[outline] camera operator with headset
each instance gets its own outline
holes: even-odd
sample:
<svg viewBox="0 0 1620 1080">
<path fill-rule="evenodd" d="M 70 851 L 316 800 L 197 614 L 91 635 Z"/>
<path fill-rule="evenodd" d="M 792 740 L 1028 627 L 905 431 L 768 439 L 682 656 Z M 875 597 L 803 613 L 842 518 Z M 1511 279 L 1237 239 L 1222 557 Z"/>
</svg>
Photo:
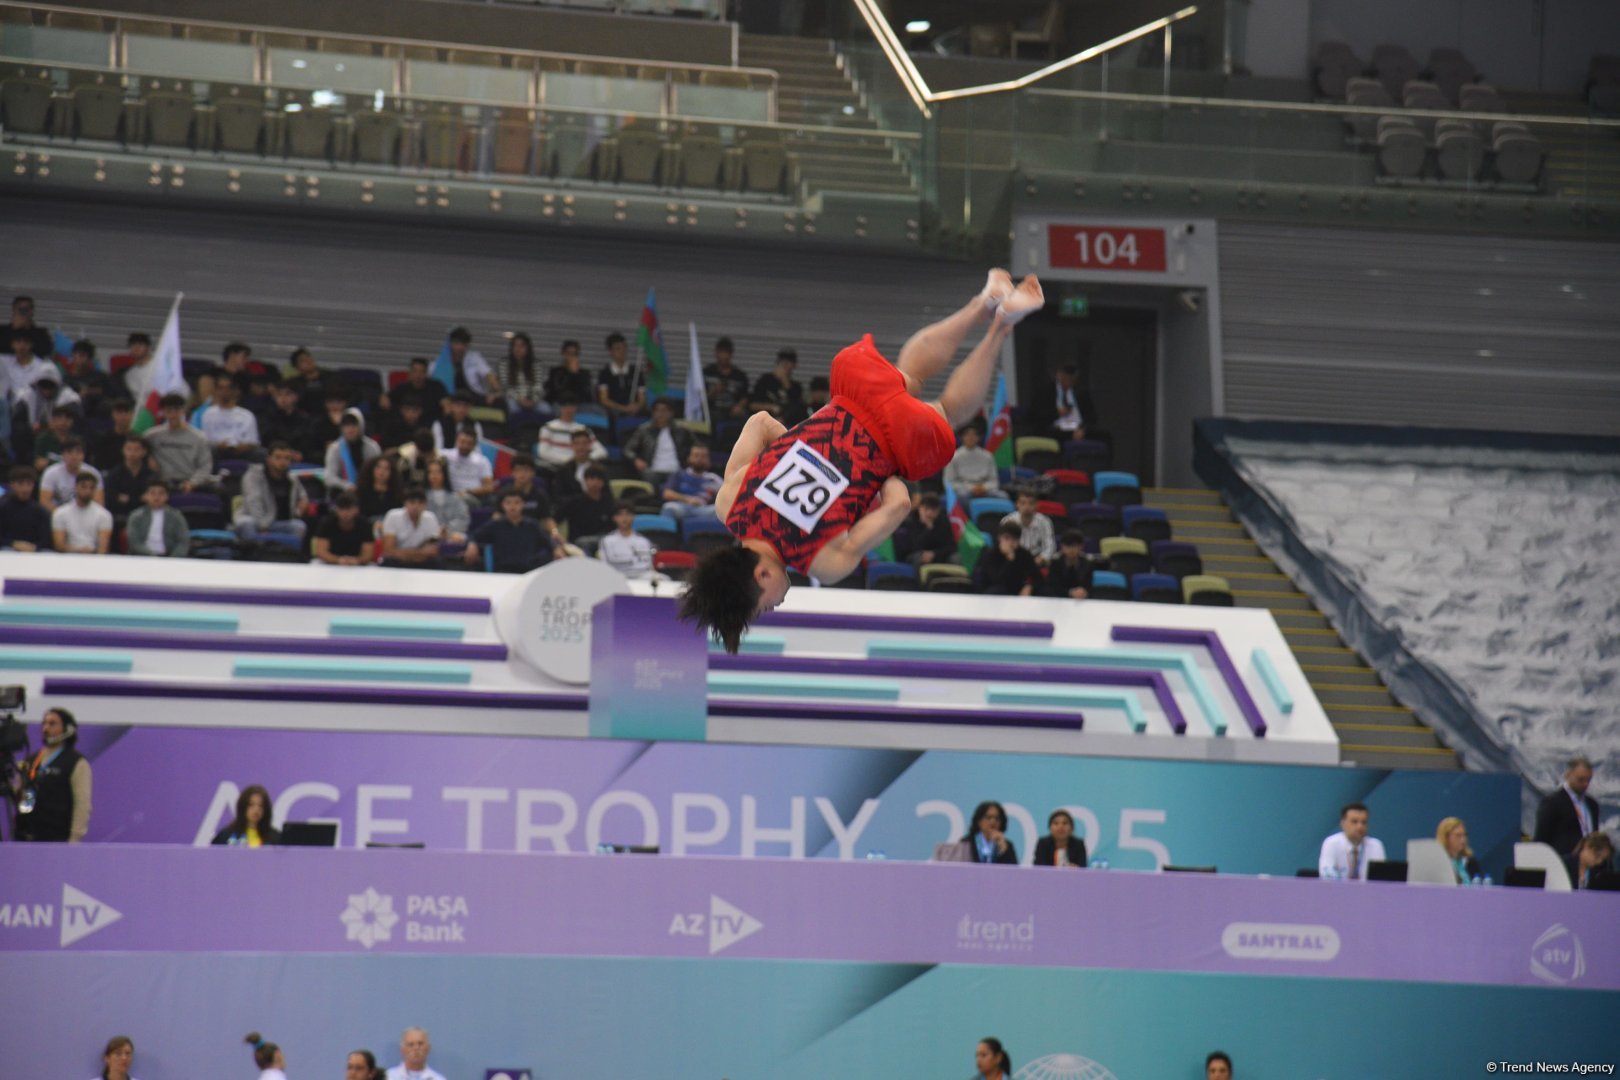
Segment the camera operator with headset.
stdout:
<svg viewBox="0 0 1620 1080">
<path fill-rule="evenodd" d="M 41 724 L 43 746 L 21 764 L 13 781 L 17 811 L 14 838 L 20 841 L 79 843 L 87 833 L 91 809 L 92 778 L 89 761 L 76 750 L 77 724 L 71 712 L 60 707 L 45 711 Z"/>
</svg>

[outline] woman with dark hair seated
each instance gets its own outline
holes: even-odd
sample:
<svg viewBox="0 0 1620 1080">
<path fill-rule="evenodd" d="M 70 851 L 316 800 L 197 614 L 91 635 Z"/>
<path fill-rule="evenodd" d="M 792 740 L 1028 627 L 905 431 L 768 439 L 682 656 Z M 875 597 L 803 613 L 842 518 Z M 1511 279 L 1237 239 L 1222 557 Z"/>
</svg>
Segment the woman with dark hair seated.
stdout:
<svg viewBox="0 0 1620 1080">
<path fill-rule="evenodd" d="M 386 1080 L 386 1071 L 378 1067 L 374 1054 L 370 1051 L 362 1049 L 349 1052 L 346 1062 L 345 1080 Z"/>
<path fill-rule="evenodd" d="M 118 1035 L 108 1040 L 103 1056 L 104 1065 L 100 1075 L 100 1080 L 134 1080 L 131 1072 L 134 1050 L 132 1041 L 128 1036 Z"/>
<path fill-rule="evenodd" d="M 255 1064 L 261 1071 L 257 1080 L 287 1080 L 285 1072 L 285 1059 L 281 1049 L 277 1044 L 264 1040 L 260 1033 L 256 1031 L 246 1035 L 243 1041 L 252 1047 L 252 1055 Z"/>
<path fill-rule="evenodd" d="M 1010 1080 L 1012 1069 L 1010 1058 L 999 1039 L 992 1037 L 986 1037 L 979 1042 L 976 1048 L 976 1076 L 982 1080 Z"/>
<path fill-rule="evenodd" d="M 271 799 L 265 787 L 254 784 L 244 789 L 237 800 L 234 820 L 213 838 L 212 845 L 256 847 L 280 844 L 280 834 L 271 823 Z"/>
<path fill-rule="evenodd" d="M 984 801 L 974 809 L 971 828 L 962 841 L 971 850 L 973 861 L 981 863 L 1017 864 L 1018 858 L 1015 847 L 1005 836 L 1007 817 L 1004 807 L 997 801 Z"/>
<path fill-rule="evenodd" d="M 1087 864 L 1087 851 L 1085 842 L 1074 835 L 1075 829 L 1073 818 L 1067 810 L 1056 809 L 1049 816 L 1049 835 L 1038 840 L 1033 859 L 1033 865 L 1084 868 Z"/>
</svg>

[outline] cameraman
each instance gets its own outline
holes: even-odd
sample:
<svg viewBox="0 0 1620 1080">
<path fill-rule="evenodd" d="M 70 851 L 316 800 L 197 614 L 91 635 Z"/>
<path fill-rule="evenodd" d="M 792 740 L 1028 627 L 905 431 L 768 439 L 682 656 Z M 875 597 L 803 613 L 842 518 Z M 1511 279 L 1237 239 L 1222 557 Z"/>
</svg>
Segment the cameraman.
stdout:
<svg viewBox="0 0 1620 1080">
<path fill-rule="evenodd" d="M 54 708 L 46 711 L 41 722 L 41 731 L 44 744 L 20 769 L 15 838 L 22 841 L 79 843 L 86 836 L 90 816 L 92 783 L 89 761 L 76 751 L 77 723 L 67 709 Z"/>
</svg>

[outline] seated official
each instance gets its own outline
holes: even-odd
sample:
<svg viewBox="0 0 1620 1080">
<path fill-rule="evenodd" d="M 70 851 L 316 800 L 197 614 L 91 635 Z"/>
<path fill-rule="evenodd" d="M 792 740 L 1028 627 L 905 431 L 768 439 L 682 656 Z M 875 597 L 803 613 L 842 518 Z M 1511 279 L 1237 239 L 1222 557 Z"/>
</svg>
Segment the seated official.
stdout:
<svg viewBox="0 0 1620 1080">
<path fill-rule="evenodd" d="M 1354 802 L 1342 807 L 1340 819 L 1341 830 L 1323 840 L 1319 858 L 1319 873 L 1321 878 L 1339 880 L 1367 880 L 1366 865 L 1372 861 L 1383 861 L 1386 857 L 1382 842 L 1367 835 L 1369 827 L 1369 812 L 1364 804 Z"/>
<path fill-rule="evenodd" d="M 1004 807 L 997 801 L 984 801 L 975 808 L 969 833 L 963 837 L 963 843 L 970 846 L 974 862 L 1017 865 L 1018 861 L 1017 851 L 1005 834 L 1007 818 Z"/>
<path fill-rule="evenodd" d="M 1073 818 L 1068 811 L 1059 809 L 1052 812 L 1048 820 L 1049 834 L 1038 841 L 1033 858 L 1034 865 L 1045 866 L 1085 868 L 1087 864 L 1087 850 L 1084 840 L 1074 835 L 1075 829 Z"/>
<path fill-rule="evenodd" d="M 476 565 L 482 558 L 482 548 L 491 550 L 494 570 L 501 573 L 525 573 L 564 555 L 561 543 L 544 528 L 540 522 L 525 516 L 523 495 L 515 491 L 507 491 L 501 496 L 500 515 L 482 525 L 473 533 L 463 555 L 468 565 Z"/>
<path fill-rule="evenodd" d="M 245 788 L 238 797 L 233 821 L 215 835 L 210 844 L 217 846 L 232 846 L 255 847 L 280 844 L 280 832 L 271 825 L 271 801 L 267 788 L 254 784 Z"/>
<path fill-rule="evenodd" d="M 1453 871 L 1455 882 L 1466 885 L 1484 873 L 1468 844 L 1467 830 L 1463 821 L 1456 817 L 1446 817 L 1437 826 L 1436 839 L 1444 849 Z"/>
<path fill-rule="evenodd" d="M 1620 874 L 1616 873 L 1614 864 L 1615 854 L 1614 843 L 1606 833 L 1598 831 L 1585 836 L 1574 853 L 1565 859 L 1572 886 L 1575 890 L 1602 889 L 1620 892 Z"/>
</svg>

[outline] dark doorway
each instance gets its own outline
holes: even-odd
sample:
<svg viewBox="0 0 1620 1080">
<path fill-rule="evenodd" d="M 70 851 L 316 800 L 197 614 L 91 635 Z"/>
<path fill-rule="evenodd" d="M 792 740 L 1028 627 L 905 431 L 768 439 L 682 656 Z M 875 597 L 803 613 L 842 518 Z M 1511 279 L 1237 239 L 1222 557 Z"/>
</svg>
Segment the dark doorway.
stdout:
<svg viewBox="0 0 1620 1080">
<path fill-rule="evenodd" d="M 1153 308 L 1093 307 L 1085 318 L 1058 315 L 1054 304 L 1025 320 L 1016 330 L 1017 398 L 1025 410 L 1053 397 L 1056 371 L 1070 363 L 1077 368 L 1076 386 L 1088 439 L 1104 435 L 1113 446 L 1113 468 L 1135 473 L 1144 485 L 1153 485 L 1157 475 L 1156 447 L 1158 316 Z"/>
</svg>

